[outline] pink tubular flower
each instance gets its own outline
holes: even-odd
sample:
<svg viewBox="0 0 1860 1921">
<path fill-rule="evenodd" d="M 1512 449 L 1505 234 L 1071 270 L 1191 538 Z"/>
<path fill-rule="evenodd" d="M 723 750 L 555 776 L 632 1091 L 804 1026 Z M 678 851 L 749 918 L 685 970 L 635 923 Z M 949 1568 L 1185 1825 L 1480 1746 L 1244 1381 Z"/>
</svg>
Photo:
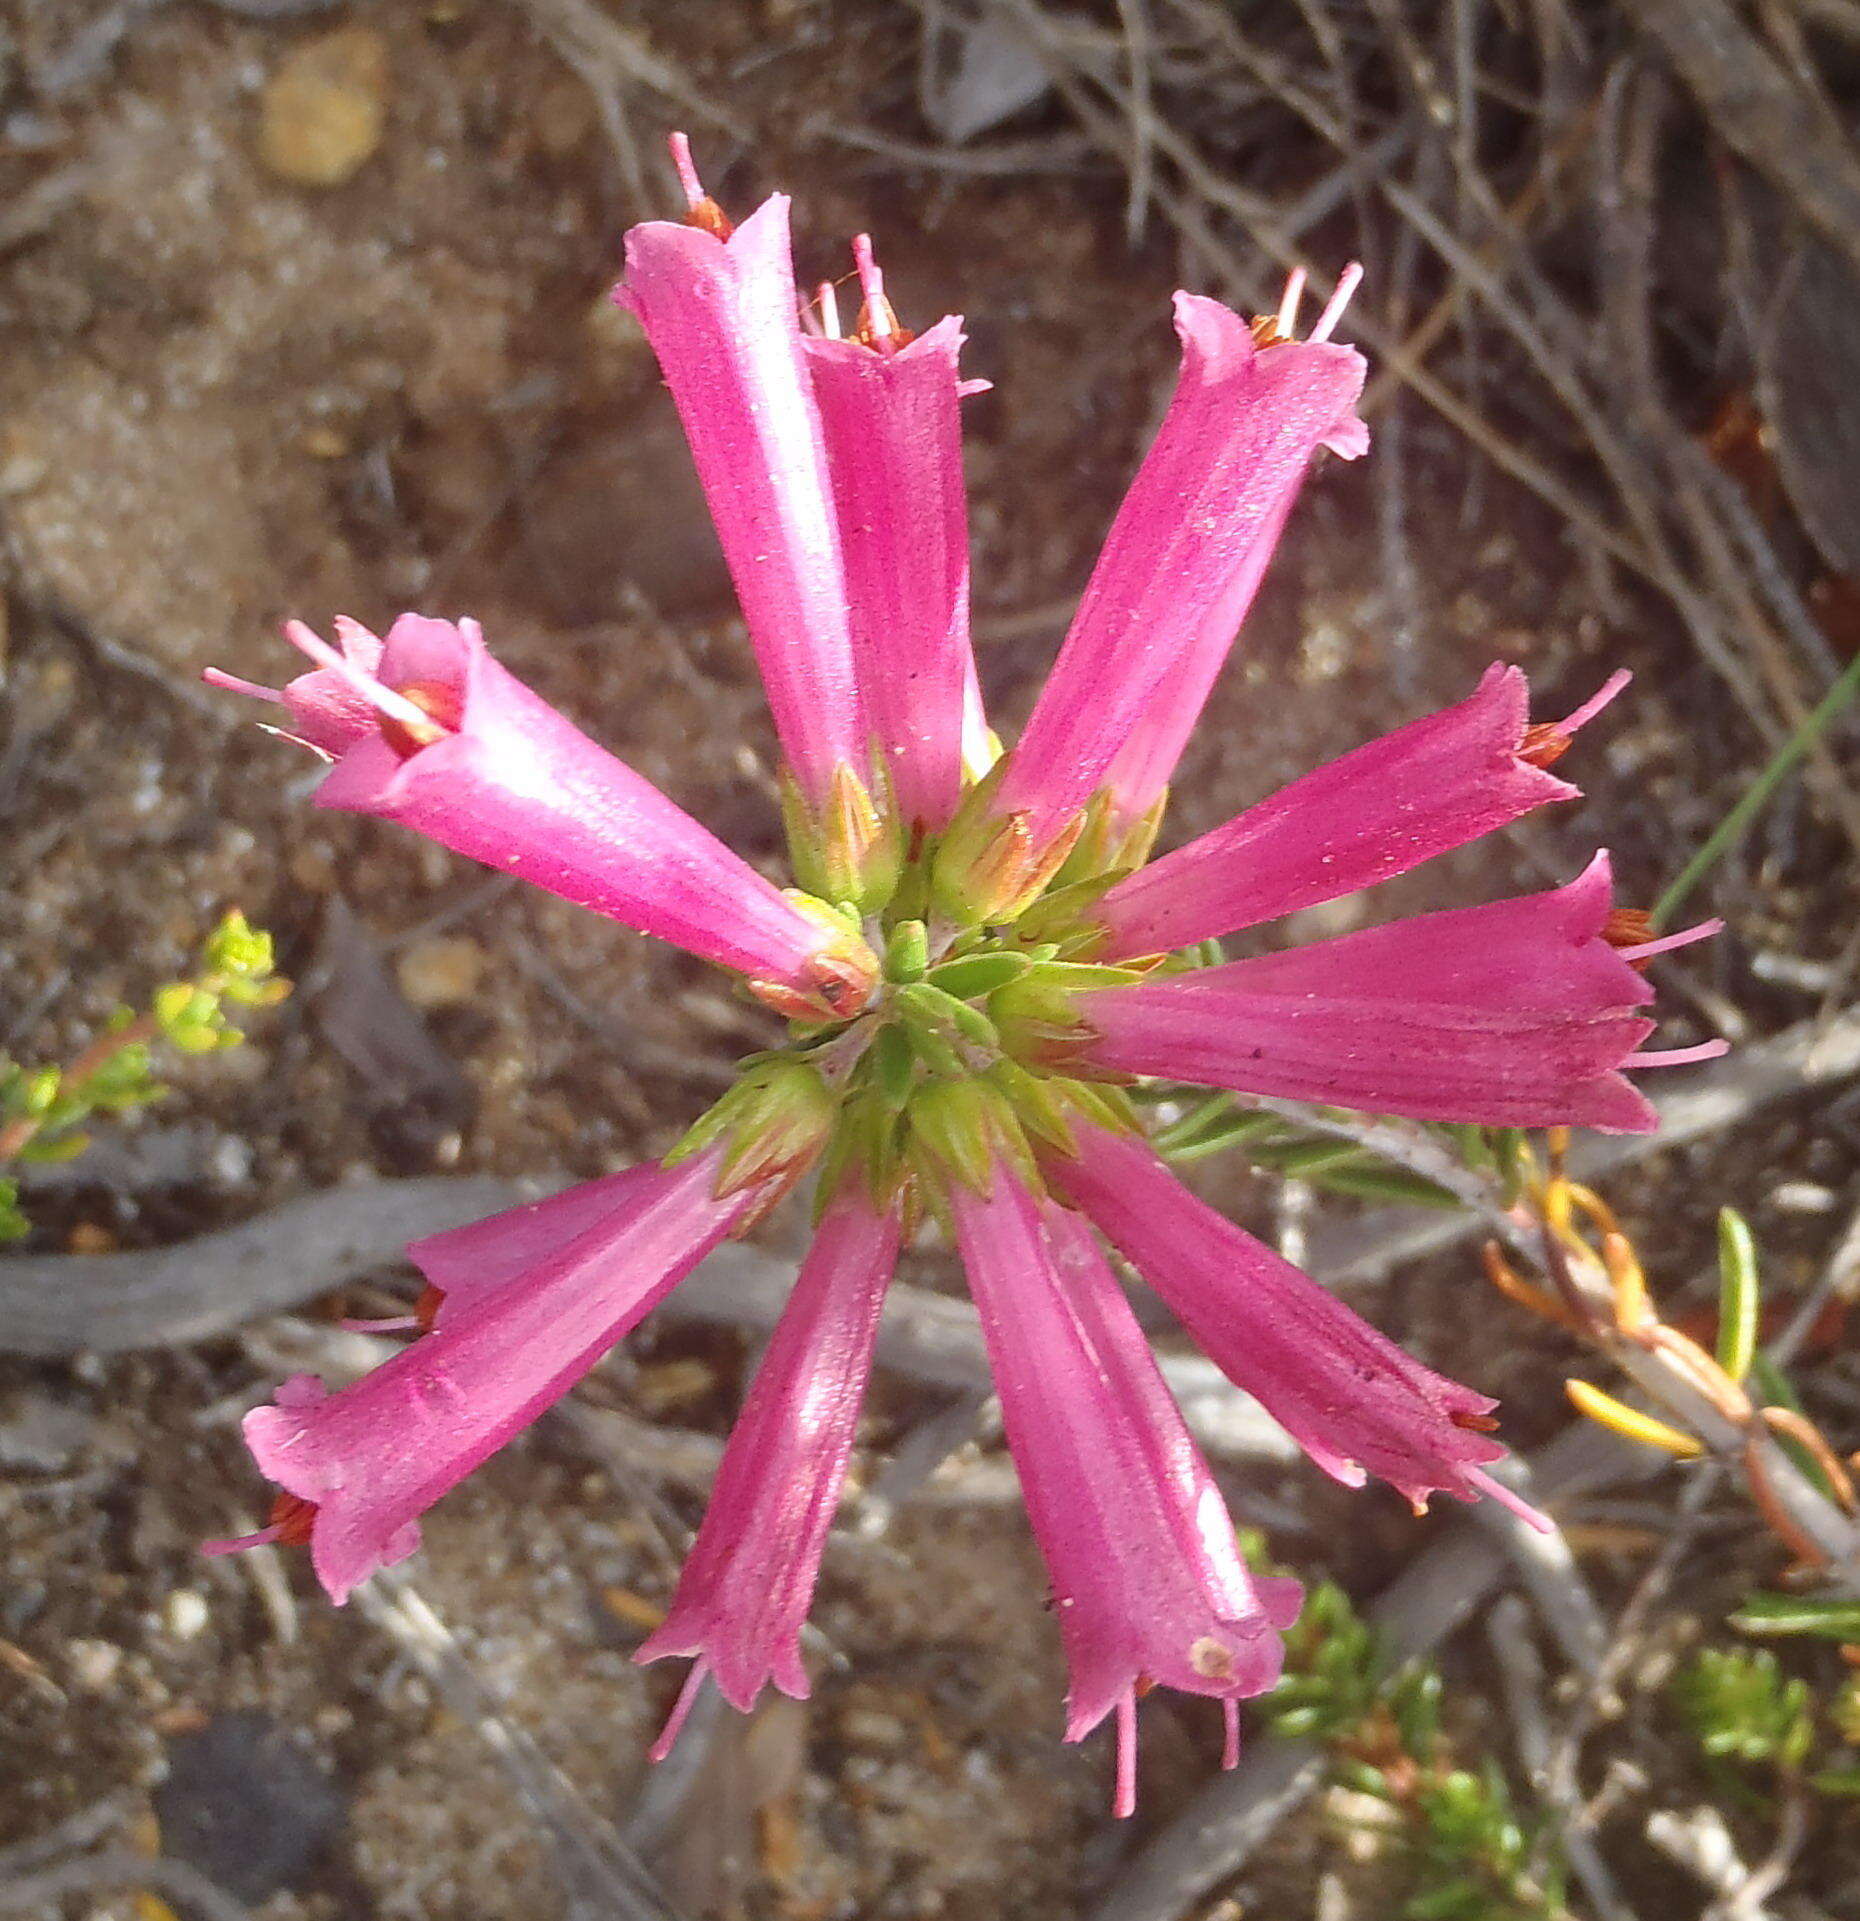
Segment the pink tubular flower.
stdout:
<svg viewBox="0 0 1860 1921">
<path fill-rule="evenodd" d="M 987 383 L 962 383 L 956 366 L 964 336 L 954 315 L 914 337 L 898 328 L 865 236 L 854 242 L 864 288 L 860 327 L 854 338 L 806 337 L 802 341 L 822 422 L 838 518 L 855 655 L 869 726 L 906 827 L 941 828 L 961 798 L 964 691 L 973 670 L 968 629 L 969 567 L 958 397 Z M 822 289 L 827 319 L 832 322 L 831 289 Z"/>
<path fill-rule="evenodd" d="M 714 1149 L 670 1168 L 641 1169 L 631 1204 L 588 1226 L 515 1279 L 506 1275 L 355 1385 L 332 1395 L 312 1376 L 296 1376 L 244 1421 L 245 1438 L 260 1469 L 293 1499 L 273 1528 L 229 1548 L 268 1538 L 300 1538 L 305 1525 L 316 1575 L 337 1603 L 378 1568 L 402 1560 L 418 1546 L 418 1516 L 565 1393 L 756 1206 L 754 1187 L 716 1194 L 722 1151 Z"/>
<path fill-rule="evenodd" d="M 838 535 L 819 414 L 803 351 L 789 238 L 789 201 L 776 194 L 731 232 L 720 215 L 694 224 L 650 220 L 627 233 L 625 278 L 614 297 L 637 315 L 657 356 L 684 427 L 754 645 L 784 753 L 803 791 L 815 806 L 825 805 L 839 767 L 866 778 L 867 732 L 859 701 Z M 694 216 L 709 206 L 682 150 L 681 163 Z"/>
<path fill-rule="evenodd" d="M 1104 958 L 1116 960 L 1186 947 L 1362 890 L 1472 841 L 1549 802 L 1577 797 L 1577 789 L 1545 771 L 1574 728 L 1531 729 L 1525 676 L 1515 667 L 1493 665 L 1466 701 L 1408 724 L 1307 774 L 1222 826 L 1137 871 L 1110 889 L 1098 912 L 1108 935 Z"/>
<path fill-rule="evenodd" d="M 296 622 L 286 632 L 317 667 L 278 692 L 212 677 L 283 707 L 292 735 L 334 762 L 317 803 L 390 820 L 726 967 L 787 1022 L 668 1156 L 411 1246 L 427 1282 L 404 1352 L 341 1393 L 299 1376 L 245 1422 L 250 1451 L 281 1493 L 259 1540 L 304 1544 L 332 1597 L 412 1550 L 425 1509 L 569 1388 L 724 1237 L 743 1234 L 815 1164 L 827 1206 L 732 1437 L 668 1614 L 638 1656 L 693 1658 L 654 1758 L 666 1753 L 708 1676 L 742 1709 L 768 1685 L 806 1694 L 800 1637 L 845 1476 L 889 1275 L 920 1222 L 952 1232 L 968 1272 L 1070 1669 L 1067 1739 L 1115 1719 L 1117 1812 L 1134 1806 L 1137 1699 L 1156 1683 L 1220 1701 L 1232 1763 L 1241 1701 L 1275 1685 L 1298 1584 L 1249 1576 L 1212 1473 L 1192 1443 L 1097 1236 L 1129 1258 L 1214 1360 L 1337 1478 L 1526 1508 L 1492 1478 L 1491 1400 L 1419 1366 L 1322 1288 L 1180 1187 L 1144 1136 L 1154 1106 L 1110 1085 L 1149 1076 L 1427 1121 L 1644 1129 L 1654 1116 L 1626 1073 L 1710 1055 L 1718 1045 L 1650 1055 L 1643 964 L 1716 928 L 1655 937 L 1649 916 L 1613 909 L 1606 857 L 1567 887 L 1210 966 L 1200 943 L 1366 888 L 1576 792 L 1548 771 L 1625 675 L 1557 724 L 1530 726 L 1523 675 L 1494 666 L 1469 698 L 1347 754 L 1146 869 L 1167 786 L 1318 449 L 1362 454 L 1362 358 L 1328 338 L 1357 279 L 1351 268 L 1307 341 L 1291 339 L 1300 275 L 1277 316 L 1253 322 L 1190 292 L 1175 299 L 1182 374 L 1166 419 L 1122 506 L 1029 728 L 1005 756 L 985 717 L 968 630 L 969 571 L 959 429 L 961 321 L 903 333 L 864 236 L 853 243 L 864 300 L 851 337 L 802 335 L 781 197 L 733 231 L 674 139 L 690 217 L 632 229 L 620 299 L 640 317 L 672 389 L 743 605 L 786 759 L 776 772 L 798 891 L 772 884 L 491 660 L 476 625 L 403 615 L 385 639 L 339 619 L 339 651 Z"/>
<path fill-rule="evenodd" d="M 337 655 L 299 625 L 289 630 L 296 643 L 324 663 L 315 711 L 295 681 L 282 698 L 308 711 L 337 760 L 316 795 L 317 806 L 394 820 L 473 858 L 763 982 L 778 995 L 841 1011 L 855 1006 L 869 978 L 870 960 L 849 928 L 788 898 L 645 779 L 590 739 L 489 657 L 476 622 L 453 623 L 408 614 L 395 623 L 384 646 L 350 621 L 344 628 L 345 656 Z M 327 692 L 332 682 L 346 682 L 354 704 L 343 707 Z M 376 659 L 362 669 L 371 641 Z"/>
<path fill-rule="evenodd" d="M 1229 1765 L 1237 1752 L 1236 1703 L 1274 1685 L 1283 1661 L 1278 1634 L 1298 1613 L 1303 1593 L 1293 1580 L 1251 1577 L 1240 1556 L 1227 1510 L 1175 1407 L 1139 1326 L 1087 1230 L 1031 1191 L 1005 1161 L 996 1160 L 987 1193 L 958 1185 L 951 1194 L 957 1237 L 981 1320 L 1007 1432 L 1031 1522 L 1048 1568 L 1071 1674 L 1066 1739 L 1077 1742 L 1114 1711 L 1118 1729 L 1116 1814 L 1134 1810 L 1136 1701 L 1140 1690 L 1153 1683 L 1221 1699 L 1229 1722 Z"/>
<path fill-rule="evenodd" d="M 1054 1154 L 1045 1171 L 1143 1276 L 1207 1355 L 1291 1434 L 1320 1467 L 1348 1485 L 1361 1485 L 1367 1472 L 1389 1482 L 1420 1509 L 1435 1490 L 1470 1501 L 1488 1494 L 1545 1529 L 1550 1525 L 1483 1470 L 1505 1452 L 1485 1436 L 1494 1402 L 1422 1367 L 1323 1288 L 1190 1193 L 1146 1143 L 1082 1125 L 1075 1158 Z"/>
<path fill-rule="evenodd" d="M 1610 868 L 1600 853 L 1578 880 L 1550 892 L 1401 920 L 1320 943 L 1083 995 L 1078 1016 L 1091 1033 L 1080 1054 L 1092 1067 L 1418 1119 L 1526 1127 L 1577 1124 L 1609 1131 L 1647 1132 L 1659 1124 L 1653 1108 L 1621 1073 L 1655 1023 L 1635 1012 L 1654 998 L 1642 975 L 1604 938 L 1611 911 Z"/>
<path fill-rule="evenodd" d="M 900 1227 L 895 1213 L 877 1211 L 856 1184 L 843 1189 L 824 1217 L 730 1437 L 704 1519 L 666 1618 L 635 1654 L 641 1663 L 679 1654 L 697 1657 L 674 1713 L 652 1755 L 668 1752 L 704 1674 L 713 1674 L 726 1700 L 747 1712 L 768 1680 L 797 1700 L 810 1692 L 798 1644 L 844 1478 L 870 1365 L 882 1299 L 898 1255 Z"/>
<path fill-rule="evenodd" d="M 1050 678 L 1010 760 L 993 808 L 1002 816 L 1021 815 L 1036 846 L 1058 834 L 1124 757 L 1128 780 L 1112 796 L 1117 812 L 1134 821 L 1158 800 L 1258 586 L 1313 454 L 1324 445 L 1350 458 L 1367 450 L 1367 433 L 1353 411 L 1366 373 L 1357 351 L 1327 342 L 1342 305 L 1335 301 L 1306 342 L 1279 340 L 1261 347 L 1247 321 L 1214 300 L 1179 292 L 1174 305 L 1183 354 L 1179 385 L 1167 416 L 1117 515 Z"/>
</svg>

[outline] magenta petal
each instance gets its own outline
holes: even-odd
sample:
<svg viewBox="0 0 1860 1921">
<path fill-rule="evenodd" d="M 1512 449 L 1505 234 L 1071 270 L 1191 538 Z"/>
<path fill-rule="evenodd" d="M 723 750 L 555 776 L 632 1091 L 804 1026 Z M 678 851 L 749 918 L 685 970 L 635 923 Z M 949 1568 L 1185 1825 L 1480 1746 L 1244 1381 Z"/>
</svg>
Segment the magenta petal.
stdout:
<svg viewBox="0 0 1860 1921">
<path fill-rule="evenodd" d="M 317 792 L 316 805 L 394 820 L 478 860 L 749 976 L 802 986 L 824 935 L 773 885 L 635 771 L 600 747 L 489 657 L 476 624 L 410 619 L 397 622 L 376 670 L 387 687 L 436 690 L 458 706 L 454 732 L 403 757 L 375 729 L 345 752 Z"/>
<path fill-rule="evenodd" d="M 1315 451 L 1324 444 L 1355 448 L 1358 437 L 1346 431 L 1366 373 L 1355 350 L 1328 343 L 1290 343 L 1259 350 L 1246 320 L 1213 300 L 1178 292 L 1174 312 L 1183 352 L 1179 385 L 1165 420 L 1116 517 L 1048 683 L 1011 760 L 996 806 L 1001 813 L 1024 813 L 1036 843 L 1049 838 L 1086 803 L 1125 752 L 1129 783 L 1113 795 L 1125 816 L 1140 815 L 1157 798 L 1236 635 Z"/>
<path fill-rule="evenodd" d="M 1577 789 L 1519 757 L 1528 724 L 1528 687 L 1518 668 L 1494 664 L 1468 699 L 1402 727 L 1307 774 L 1225 824 L 1133 874 L 1110 891 L 1099 910 L 1110 935 L 1107 959 L 1170 951 L 1360 891 L 1482 836 L 1546 803 L 1576 797 Z"/>
<path fill-rule="evenodd" d="M 1145 1143 L 1093 1127 L 1080 1126 L 1078 1158 L 1055 1158 L 1048 1172 L 1057 1184 L 1144 1276 L 1211 1360 L 1267 1410 L 1324 1470 L 1352 1486 L 1374 1473 L 1420 1504 L 1437 1489 L 1471 1501 L 1488 1491 L 1477 1471 L 1505 1454 L 1502 1447 L 1464 1424 L 1483 1420 L 1495 1403 L 1421 1366 L 1326 1290 L 1190 1193 Z"/>
<path fill-rule="evenodd" d="M 600 1221 L 442 1328 L 413 1342 L 361 1381 L 331 1396 L 308 1376 L 286 1383 L 273 1405 L 256 1408 L 243 1423 L 246 1440 L 260 1469 L 284 1490 L 316 1506 L 310 1545 L 316 1574 L 333 1599 L 340 1602 L 369 1574 L 414 1550 L 420 1514 L 563 1395 L 726 1235 L 758 1198 L 753 1188 L 719 1200 L 712 1193 L 722 1150 L 714 1149 L 669 1169 L 656 1168 L 652 1204 L 632 1210 L 618 1224 Z"/>
<path fill-rule="evenodd" d="M 875 1213 L 860 1191 L 848 1188 L 827 1211 L 728 1441 L 706 1514 L 666 1618 L 637 1652 L 640 1661 L 679 1655 L 696 1655 L 734 1707 L 747 1712 L 768 1680 L 796 1699 L 810 1692 L 799 1643 L 845 1474 L 870 1366 L 882 1300 L 899 1252 L 900 1229 L 895 1215 Z"/>
<path fill-rule="evenodd" d="M 972 673 L 969 633 L 969 563 L 965 490 L 960 439 L 958 354 L 964 338 L 959 317 L 948 317 L 900 349 L 877 351 L 849 339 L 802 339 L 820 413 L 837 509 L 853 640 L 866 715 L 905 820 L 936 829 L 946 824 L 960 797 L 965 687 Z"/>
<path fill-rule="evenodd" d="M 1026 1189 L 1006 1165 L 997 1165 L 990 1196 L 953 1186 L 951 1206 L 1029 1516 L 1050 1575 L 1071 1675 L 1066 1738 L 1076 1741 L 1147 1681 L 1229 1700 L 1255 1695 L 1275 1684 L 1283 1659 L 1277 1631 L 1290 1624 L 1302 1600 L 1296 1582 L 1252 1579 L 1239 1555 L 1225 1505 L 1164 1384 L 1141 1330 L 1087 1228 Z"/>
<path fill-rule="evenodd" d="M 743 609 L 784 751 L 809 799 L 824 801 L 836 766 L 864 770 L 867 742 L 858 696 L 836 524 L 818 409 L 803 356 L 789 238 L 788 199 L 777 194 L 764 203 L 724 241 L 694 226 L 655 221 L 636 226 L 627 233 L 623 297 L 644 327 L 676 404 Z"/>
<path fill-rule="evenodd" d="M 1600 937 L 1611 897 L 1607 859 L 1600 855 L 1577 882 L 1543 894 L 1408 919 L 1287 951 L 1080 996 L 1079 1016 L 1094 1031 L 1087 1057 L 1100 1068 L 1426 1120 L 1513 1126 L 1583 1125 L 1610 1131 L 1651 1131 L 1658 1123 L 1652 1107 L 1620 1073 L 1654 1023 L 1634 1012 L 1652 998 L 1644 979 Z"/>
<path fill-rule="evenodd" d="M 597 1224 L 618 1235 L 637 1214 L 657 1202 L 665 1174 L 657 1163 L 644 1163 L 408 1244 L 405 1256 L 444 1297 L 434 1323 L 440 1327 L 510 1282 L 536 1269 Z"/>
</svg>

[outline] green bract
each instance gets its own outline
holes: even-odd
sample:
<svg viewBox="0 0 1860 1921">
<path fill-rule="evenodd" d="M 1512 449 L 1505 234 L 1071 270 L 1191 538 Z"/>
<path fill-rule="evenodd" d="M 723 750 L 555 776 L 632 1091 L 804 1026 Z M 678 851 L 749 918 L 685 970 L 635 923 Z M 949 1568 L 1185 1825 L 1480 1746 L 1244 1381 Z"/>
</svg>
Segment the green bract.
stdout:
<svg viewBox="0 0 1860 1921">
<path fill-rule="evenodd" d="M 1082 1079 L 1077 1057 L 1091 1030 L 1081 1009 L 1094 989 L 1139 981 L 1164 960 L 1113 967 L 1073 957 L 1093 945 L 1088 915 L 1116 873 L 1079 873 L 1078 844 L 1037 854 L 966 807 L 942 836 L 922 836 L 901 862 L 881 840 L 864 836 L 864 792 L 847 786 L 822 820 L 791 793 L 786 812 L 797 870 L 829 892 L 804 900 L 810 915 L 856 927 L 882 961 L 881 977 L 866 1008 L 844 1021 L 793 1020 L 786 1046 L 743 1063 L 743 1079 L 683 1138 L 674 1159 L 728 1138 L 723 1180 L 736 1186 L 815 1127 L 826 1132 L 819 1192 L 833 1194 L 845 1169 L 857 1169 L 874 1204 L 942 1216 L 948 1181 L 986 1191 L 996 1156 L 1038 1185 L 1037 1149 L 1072 1151 L 1072 1115 L 1136 1132 L 1137 1119 L 1120 1093 Z M 1108 851 L 1123 857 L 1129 837 Z"/>
</svg>

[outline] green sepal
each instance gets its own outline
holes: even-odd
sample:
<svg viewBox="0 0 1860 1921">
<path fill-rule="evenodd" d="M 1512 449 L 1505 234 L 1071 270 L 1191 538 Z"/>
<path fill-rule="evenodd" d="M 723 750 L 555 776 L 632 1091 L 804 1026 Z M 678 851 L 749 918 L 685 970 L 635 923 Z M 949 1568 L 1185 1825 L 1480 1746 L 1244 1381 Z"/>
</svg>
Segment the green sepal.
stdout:
<svg viewBox="0 0 1860 1921">
<path fill-rule="evenodd" d="M 901 921 L 892 930 L 884 957 L 885 978 L 895 983 L 908 983 L 922 980 L 928 970 L 928 938 L 926 924 L 920 918 Z"/>
<path fill-rule="evenodd" d="M 778 777 L 781 811 L 795 877 L 804 891 L 836 904 L 849 904 L 864 913 L 878 913 L 895 893 L 904 866 L 904 833 L 888 778 L 879 770 L 870 787 L 848 765 L 835 766 L 827 794 L 817 808 L 804 794 L 790 769 L 783 767 Z"/>
<path fill-rule="evenodd" d="M 996 1160 L 1006 1158 L 1026 1182 L 1037 1187 L 1039 1178 L 1031 1153 L 1014 1112 L 997 1088 L 973 1079 L 935 1082 L 913 1098 L 908 1115 L 912 1140 L 934 1168 L 985 1195 L 991 1193 Z"/>
<path fill-rule="evenodd" d="M 961 1081 L 971 1074 L 970 1064 L 951 1042 L 936 1029 L 920 1022 L 910 1022 L 899 1028 L 919 1061 L 938 1080 Z"/>
<path fill-rule="evenodd" d="M 867 1052 L 872 1083 L 880 1098 L 893 1110 L 901 1109 L 910 1098 L 917 1084 L 917 1058 L 913 1053 L 908 1035 L 897 1025 L 886 1025 L 880 1029 Z"/>
<path fill-rule="evenodd" d="M 982 999 L 1024 975 L 1033 963 L 1026 954 L 1010 951 L 989 953 L 976 953 L 945 962 L 928 972 L 928 984 L 959 1001 Z"/>
<path fill-rule="evenodd" d="M 670 1168 L 720 1142 L 726 1143 L 715 1190 L 720 1198 L 745 1185 L 806 1164 L 823 1144 L 837 1114 L 837 1100 L 815 1067 L 803 1059 L 761 1057 L 687 1132 L 661 1163 Z"/>
<path fill-rule="evenodd" d="M 1077 1142 L 1060 1084 L 1036 1075 L 1012 1060 L 1002 1059 L 991 1065 L 985 1077 L 1003 1093 L 1025 1131 L 1069 1157 L 1077 1157 Z"/>
<path fill-rule="evenodd" d="M 995 1024 L 983 1010 L 942 990 L 927 980 L 898 988 L 895 1002 L 908 1023 L 921 1022 L 944 1033 L 957 1035 L 977 1046 L 994 1050 L 1000 1047 L 1000 1036 Z"/>
<path fill-rule="evenodd" d="M 816 1225 L 850 1178 L 858 1180 L 872 1206 L 883 1211 L 897 1200 L 903 1173 L 902 1143 L 898 1116 L 873 1095 L 853 1097 L 844 1103 L 821 1157 L 813 1203 L 813 1217 Z"/>
</svg>

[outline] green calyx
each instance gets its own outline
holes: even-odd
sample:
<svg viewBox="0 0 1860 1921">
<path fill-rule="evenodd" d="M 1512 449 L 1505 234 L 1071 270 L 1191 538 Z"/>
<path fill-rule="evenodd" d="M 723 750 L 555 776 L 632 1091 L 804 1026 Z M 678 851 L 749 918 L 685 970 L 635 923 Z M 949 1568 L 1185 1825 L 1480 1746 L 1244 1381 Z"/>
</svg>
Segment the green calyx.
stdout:
<svg viewBox="0 0 1860 1921">
<path fill-rule="evenodd" d="M 736 1084 L 700 1118 L 664 1160 L 669 1167 L 721 1143 L 723 1148 L 715 1191 L 719 1198 L 753 1185 L 778 1182 L 782 1192 L 820 1155 L 838 1118 L 838 1102 L 815 1061 L 793 1054 L 755 1056 L 745 1065 Z"/>
<path fill-rule="evenodd" d="M 680 1157 L 724 1141 L 719 1183 L 734 1188 L 816 1167 L 821 1206 L 856 1179 L 875 1205 L 947 1219 L 954 1187 L 988 1192 L 1000 1167 L 1038 1187 L 1040 1158 L 1075 1153 L 1080 1121 L 1133 1132 L 1140 1127 L 1130 1103 L 1090 1064 L 1092 994 L 1141 979 L 1157 964 L 1103 966 L 1097 902 L 1147 852 L 1155 821 L 1120 822 L 1103 795 L 1046 845 L 1036 847 L 1023 820 L 994 811 L 1001 769 L 984 774 L 940 832 L 898 820 L 890 782 L 839 769 L 824 802 L 814 803 L 784 774 L 784 813 L 803 904 L 868 956 L 870 987 L 839 1017 L 758 984 L 758 997 L 791 1017 L 788 1045 L 745 1063 L 744 1078 L 680 1143 Z"/>
</svg>

